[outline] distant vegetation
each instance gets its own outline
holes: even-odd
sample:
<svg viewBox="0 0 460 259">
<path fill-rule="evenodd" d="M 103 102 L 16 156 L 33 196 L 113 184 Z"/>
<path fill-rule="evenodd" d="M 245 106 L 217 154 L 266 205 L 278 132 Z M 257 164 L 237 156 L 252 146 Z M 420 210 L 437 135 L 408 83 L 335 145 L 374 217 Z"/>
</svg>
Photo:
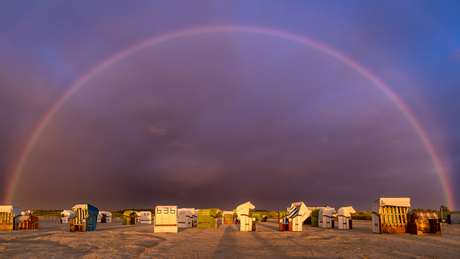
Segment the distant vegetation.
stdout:
<svg viewBox="0 0 460 259">
<path fill-rule="evenodd" d="M 278 217 L 278 211 L 274 211 L 262 210 L 254 210 L 251 212 L 262 212 L 261 215 L 264 215 L 268 217 L 266 218 L 273 219 L 277 219 Z"/>
<path fill-rule="evenodd" d="M 351 213 L 352 219 L 363 220 L 372 220 L 372 212 L 370 211 L 356 211 L 356 213 Z"/>
<path fill-rule="evenodd" d="M 112 212 L 112 218 L 122 218 L 123 216 L 123 211 L 119 212 L 121 211 L 115 211 L 117 212 Z"/>
<path fill-rule="evenodd" d="M 55 217 L 59 218 L 62 211 L 63 210 L 34 210 L 32 213 L 33 216 L 44 217 Z"/>
<path fill-rule="evenodd" d="M 277 219 L 278 217 L 278 212 L 276 211 L 272 211 L 271 213 L 270 211 L 267 217 L 270 219 Z"/>
<path fill-rule="evenodd" d="M 122 218 L 123 216 L 123 212 L 127 210 L 130 210 L 138 212 L 141 211 L 150 211 L 152 213 L 152 217 L 154 217 L 155 213 L 155 209 L 124 209 L 126 210 L 117 211 L 113 211 L 112 214 L 112 218 Z"/>
</svg>

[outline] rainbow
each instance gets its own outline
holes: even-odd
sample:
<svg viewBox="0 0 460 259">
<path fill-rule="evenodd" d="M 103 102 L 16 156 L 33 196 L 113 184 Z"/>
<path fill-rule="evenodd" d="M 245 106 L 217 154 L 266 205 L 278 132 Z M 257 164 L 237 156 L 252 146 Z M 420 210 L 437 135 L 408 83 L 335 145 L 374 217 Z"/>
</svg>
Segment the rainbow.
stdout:
<svg viewBox="0 0 460 259">
<path fill-rule="evenodd" d="M 397 107 L 408 120 L 423 143 L 430 157 L 439 176 L 444 193 L 445 199 L 449 208 L 454 209 L 455 202 L 447 174 L 443 169 L 434 148 L 420 124 L 414 115 L 393 91 L 373 74 L 351 59 L 333 49 L 308 38 L 289 33 L 267 28 L 243 26 L 208 26 L 172 32 L 143 41 L 119 52 L 100 63 L 72 84 L 68 89 L 52 106 L 46 113 L 33 131 L 26 143 L 25 147 L 21 153 L 19 160 L 13 171 L 11 179 L 8 185 L 4 203 L 8 204 L 12 203 L 18 182 L 28 157 L 35 144 L 43 131 L 62 105 L 81 87 L 95 76 L 122 59 L 144 48 L 170 40 L 178 39 L 194 35 L 229 32 L 249 33 L 272 36 L 281 38 L 302 44 L 322 52 L 344 63 L 366 78 L 379 88 Z"/>
</svg>

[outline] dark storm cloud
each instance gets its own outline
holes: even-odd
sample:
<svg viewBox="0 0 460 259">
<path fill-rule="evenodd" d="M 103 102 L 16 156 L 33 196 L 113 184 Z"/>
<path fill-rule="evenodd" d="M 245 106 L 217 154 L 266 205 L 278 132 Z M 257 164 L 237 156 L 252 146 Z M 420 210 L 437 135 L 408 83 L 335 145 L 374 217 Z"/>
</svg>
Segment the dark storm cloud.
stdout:
<svg viewBox="0 0 460 259">
<path fill-rule="evenodd" d="M 435 208 L 445 202 L 438 176 L 427 151 L 412 126 L 395 104 L 367 79 L 345 64 L 312 48 L 279 38 L 238 32 L 196 35 L 163 43 L 143 49 L 115 63 L 86 83 L 65 102 L 40 136 L 27 161 L 14 200 L 19 206 L 34 208 L 67 208 L 77 202 L 87 201 L 103 209 L 121 209 L 131 207 L 153 207 L 159 204 L 174 204 L 187 207 L 217 207 L 229 209 L 249 200 L 260 209 L 284 209 L 291 202 L 301 200 L 310 206 L 353 206 L 367 211 L 372 201 L 382 196 L 412 197 L 414 206 Z M 1 148 L 2 182 L 9 177 L 28 136 L 45 112 L 73 81 L 107 57 L 138 42 L 166 32 L 203 25 L 222 24 L 245 24 L 283 29 L 320 40 L 338 49 L 373 71 L 397 93 L 428 129 L 436 147 L 444 147 L 459 126 L 449 114 L 459 106 L 453 102 L 443 108 L 427 106 L 438 103 L 455 90 L 447 87 L 444 93 L 431 97 L 437 77 L 418 74 L 431 67 L 427 64 L 419 64 L 400 54 L 405 52 L 415 56 L 414 60 L 423 60 L 422 51 L 414 50 L 411 44 L 427 32 L 416 26 L 420 23 L 403 16 L 413 5 L 375 4 L 358 5 L 347 12 L 337 12 L 332 6 L 312 4 L 307 8 L 298 2 L 289 6 L 281 4 L 260 4 L 264 9 L 247 6 L 225 8 L 210 2 L 186 2 L 186 7 L 162 3 L 126 7 L 116 4 L 108 11 L 103 6 L 54 4 L 41 11 L 48 13 L 16 40 L 23 43 L 24 51 L 9 45 L 12 54 L 0 53 L 14 63 L 27 65 L 10 67 L 3 61 L 1 96 L 1 136 L 7 144 Z M 440 160 L 458 166 L 458 149 L 447 147 Z M 433 46 L 435 40 L 421 43 L 420 49 L 425 50 Z M 382 8 L 390 11 L 389 15 L 372 16 Z M 429 52 L 426 57 L 446 57 L 440 53 Z M 2 36 L 0 43 L 7 46 L 11 39 Z M 329 31 L 321 31 L 310 22 L 320 24 Z M 449 74 L 445 82 L 453 82 L 456 76 Z M 296 9 L 304 10 L 308 16 L 298 15 Z M 442 138 L 435 138 L 439 132 L 445 132 Z M 441 121 L 441 125 L 432 126 L 434 121 Z M 433 117 L 443 113 L 443 119 Z"/>
<path fill-rule="evenodd" d="M 145 64 L 128 73 L 117 73 L 136 64 L 137 56 L 146 56 L 142 52 L 101 75 L 78 92 L 59 113 L 37 146 L 41 152 L 32 158 L 30 164 L 58 160 L 38 175 L 47 176 L 51 171 L 75 183 L 75 187 L 65 186 L 77 191 L 80 185 L 86 185 L 84 179 L 90 177 L 102 185 L 111 178 L 118 177 L 119 184 L 104 187 L 117 198 L 129 197 L 123 191 L 116 195 L 118 188 L 137 189 L 152 196 L 151 200 L 159 202 L 167 196 L 194 197 L 188 202 L 194 202 L 210 189 L 231 200 L 231 192 L 241 197 L 255 195 L 279 187 L 285 196 L 294 180 L 297 189 L 309 189 L 312 185 L 333 186 L 330 191 L 334 192 L 337 185 L 351 175 L 361 178 L 370 172 L 375 176 L 377 167 L 383 175 L 400 161 L 387 153 L 404 140 L 391 135 L 418 142 L 412 130 L 392 104 L 374 88 L 358 86 L 368 99 L 363 101 L 360 95 L 334 99 L 334 96 L 346 95 L 349 90 L 340 86 L 347 83 L 342 76 L 341 85 L 335 86 L 334 80 L 326 79 L 326 73 L 317 75 L 308 71 L 309 85 L 303 85 L 304 74 L 293 74 L 287 79 L 282 69 L 260 68 L 249 75 L 244 62 L 214 55 L 218 53 L 235 51 L 205 38 L 201 48 L 187 47 L 190 41 L 159 47 L 150 54 L 161 64 L 170 58 L 176 49 L 190 48 L 187 55 L 162 71 L 154 72 L 146 67 L 157 67 L 157 64 Z M 263 52 L 254 58 L 264 64 Z M 291 67 L 287 58 L 286 63 L 275 65 Z M 372 99 L 372 109 L 367 109 Z M 359 77 L 347 75 L 353 80 Z M 49 178 L 44 177 L 44 186 Z M 395 143 L 388 145 L 388 139 Z M 387 169 L 385 163 L 392 163 Z M 317 203 L 327 203 L 320 199 Z M 416 153 L 410 149 L 407 153 Z M 336 74 L 340 71 L 329 71 Z"/>
<path fill-rule="evenodd" d="M 450 60 L 454 62 L 460 62 L 460 49 L 456 49 L 458 50 L 454 50 L 449 56 Z"/>
</svg>

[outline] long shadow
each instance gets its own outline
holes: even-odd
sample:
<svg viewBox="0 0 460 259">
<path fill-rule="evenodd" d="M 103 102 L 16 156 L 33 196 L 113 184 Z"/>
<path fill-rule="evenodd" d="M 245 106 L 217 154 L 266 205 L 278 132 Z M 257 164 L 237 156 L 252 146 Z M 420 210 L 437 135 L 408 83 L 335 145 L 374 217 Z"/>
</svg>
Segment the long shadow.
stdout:
<svg viewBox="0 0 460 259">
<path fill-rule="evenodd" d="M 227 225 L 221 225 L 226 227 L 226 228 L 222 236 L 219 241 L 217 248 L 214 253 L 215 257 L 219 257 L 219 255 L 224 253 L 230 249 L 234 251 L 238 250 L 238 246 L 236 237 L 235 232 L 239 232 L 239 224 L 231 224 Z M 257 223 L 255 232 L 247 232 L 244 233 L 253 236 L 258 243 L 272 254 L 272 256 L 279 257 L 289 258 L 293 257 L 285 254 L 284 248 L 279 246 L 263 237 L 261 234 L 257 233 L 257 226 L 261 223 Z M 262 224 L 263 226 L 268 228 L 272 230 L 278 231 L 279 230 L 276 226 L 272 226 L 269 224 Z"/>
<path fill-rule="evenodd" d="M 113 226 L 109 226 L 109 225 L 101 227 L 97 226 L 97 231 L 103 231 L 101 232 L 107 231 L 118 230 L 123 229 L 128 231 L 132 231 L 142 233 L 154 233 L 154 225 L 152 224 L 142 224 L 128 225 L 114 224 Z M 189 228 L 178 228 L 178 232 L 186 231 Z"/>
<path fill-rule="evenodd" d="M 137 231 L 140 230 L 144 230 L 144 228 L 140 229 L 141 227 L 148 226 L 149 230 L 151 229 L 152 233 L 154 229 L 153 225 L 142 225 L 138 226 L 134 225 L 116 225 L 114 226 L 106 226 L 99 228 L 97 226 L 96 231 L 109 231 L 122 229 L 127 230 Z"/>
<path fill-rule="evenodd" d="M 192 228 L 178 228 L 178 233 L 185 231 L 188 229 L 194 229 Z"/>
<path fill-rule="evenodd" d="M 266 228 L 267 228 L 271 229 L 275 231 L 279 231 L 279 226 L 265 223 L 257 223 L 256 225 L 256 229 L 257 231 L 257 227 L 262 226 Z"/>
<path fill-rule="evenodd" d="M 234 232 L 239 230 L 233 228 L 234 224 L 223 224 L 222 227 L 226 227 L 226 228 L 222 236 L 219 241 L 219 243 L 214 253 L 218 255 L 218 253 L 225 253 L 225 248 L 234 246 L 235 248 L 237 245 L 237 241 Z"/>
<path fill-rule="evenodd" d="M 279 257 L 288 258 L 292 258 L 292 256 L 287 255 L 284 250 L 284 248 L 276 244 L 271 242 L 268 240 L 264 238 L 256 231 L 257 232 L 251 232 L 255 238 L 265 249 L 269 250 L 272 254 L 272 256 Z M 268 243 L 269 245 L 266 244 Z"/>
<path fill-rule="evenodd" d="M 287 238 L 285 234 L 293 233 L 297 233 L 293 235 L 298 235 L 297 239 L 298 238 L 302 238 L 302 233 L 306 232 L 291 232 L 287 231 L 279 232 L 279 225 L 269 221 L 270 222 L 257 223 L 255 232 L 251 232 L 256 241 L 260 243 L 264 248 L 272 254 L 271 256 L 278 257 L 288 258 L 299 257 L 297 256 L 289 255 L 285 252 L 287 248 L 279 245 L 276 241 L 276 237 L 281 238 Z M 269 231 L 263 231 L 263 228 L 267 228 L 276 232 Z M 305 254 L 305 257 L 310 257 L 314 255 Z M 271 240 L 271 238 L 273 234 L 275 236 L 275 240 Z M 267 235 L 263 235 L 264 232 L 267 233 L 267 232 L 272 233 Z M 303 225 L 303 228 L 307 227 L 309 225 Z"/>
</svg>

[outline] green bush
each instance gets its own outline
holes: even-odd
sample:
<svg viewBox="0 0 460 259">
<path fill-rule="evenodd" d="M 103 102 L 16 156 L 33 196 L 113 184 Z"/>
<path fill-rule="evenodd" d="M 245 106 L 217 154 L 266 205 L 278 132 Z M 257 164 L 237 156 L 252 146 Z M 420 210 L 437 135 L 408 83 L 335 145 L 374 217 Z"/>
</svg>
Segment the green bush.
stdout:
<svg viewBox="0 0 460 259">
<path fill-rule="evenodd" d="M 372 212 L 368 211 L 356 211 L 355 213 L 351 213 L 352 219 L 361 220 L 372 220 Z"/>
<path fill-rule="evenodd" d="M 63 210 L 34 210 L 32 213 L 33 216 L 42 217 L 55 217 L 59 218 L 62 211 Z"/>
</svg>

